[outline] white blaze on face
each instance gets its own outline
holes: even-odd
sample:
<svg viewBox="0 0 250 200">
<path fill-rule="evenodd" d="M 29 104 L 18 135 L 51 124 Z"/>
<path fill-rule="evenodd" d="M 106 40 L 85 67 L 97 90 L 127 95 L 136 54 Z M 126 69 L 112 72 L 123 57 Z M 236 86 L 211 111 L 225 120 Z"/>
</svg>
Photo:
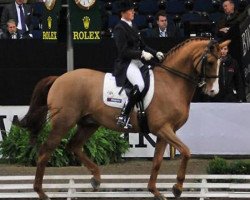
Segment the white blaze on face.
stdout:
<svg viewBox="0 0 250 200">
<path fill-rule="evenodd" d="M 216 78 L 214 82 L 213 83 L 211 90 L 211 92 L 208 92 L 211 94 L 207 94 L 213 96 L 217 94 L 218 94 L 219 90 L 219 78 Z M 217 67 L 216 76 L 219 76 L 220 60 L 219 58 L 217 61 Z"/>
</svg>

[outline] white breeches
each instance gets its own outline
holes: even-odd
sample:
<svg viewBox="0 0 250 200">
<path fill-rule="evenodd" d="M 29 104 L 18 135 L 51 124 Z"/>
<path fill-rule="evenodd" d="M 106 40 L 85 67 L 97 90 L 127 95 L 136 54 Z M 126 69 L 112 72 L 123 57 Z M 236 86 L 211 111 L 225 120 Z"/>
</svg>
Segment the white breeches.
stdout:
<svg viewBox="0 0 250 200">
<path fill-rule="evenodd" d="M 144 79 L 143 81 L 142 75 L 139 68 L 140 68 L 144 65 L 143 64 L 140 60 L 131 60 L 130 64 L 129 65 L 127 70 L 126 75 L 128 79 L 133 86 L 137 84 L 140 91 L 141 92 L 142 92 L 145 86 Z"/>
</svg>

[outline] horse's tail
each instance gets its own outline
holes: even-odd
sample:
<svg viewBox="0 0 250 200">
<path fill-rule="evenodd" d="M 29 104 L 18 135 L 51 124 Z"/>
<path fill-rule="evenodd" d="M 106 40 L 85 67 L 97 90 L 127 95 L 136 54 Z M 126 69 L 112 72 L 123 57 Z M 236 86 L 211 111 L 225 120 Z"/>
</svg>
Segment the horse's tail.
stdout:
<svg viewBox="0 0 250 200">
<path fill-rule="evenodd" d="M 33 92 L 30 103 L 29 109 L 27 113 L 23 119 L 18 123 L 18 125 L 29 130 L 30 132 L 30 141 L 33 145 L 35 142 L 39 132 L 42 128 L 46 121 L 48 108 L 47 101 L 47 99 L 48 93 L 51 87 L 54 82 L 58 77 L 59 76 L 51 76 L 44 78 L 37 83 Z"/>
</svg>

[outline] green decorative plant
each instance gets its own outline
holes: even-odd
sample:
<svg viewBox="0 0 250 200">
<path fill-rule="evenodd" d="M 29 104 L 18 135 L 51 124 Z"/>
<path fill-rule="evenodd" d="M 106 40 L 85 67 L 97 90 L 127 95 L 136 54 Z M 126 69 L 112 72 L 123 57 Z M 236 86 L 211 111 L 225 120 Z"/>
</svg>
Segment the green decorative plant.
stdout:
<svg viewBox="0 0 250 200">
<path fill-rule="evenodd" d="M 241 160 L 233 162 L 230 164 L 230 173 L 233 174 L 250 174 L 250 162 L 249 160 L 243 161 L 244 160 Z"/>
<path fill-rule="evenodd" d="M 216 157 L 211 161 L 210 161 L 208 166 L 207 171 L 209 174 L 227 174 L 229 170 L 229 166 L 225 159 L 217 157 Z"/>
<path fill-rule="evenodd" d="M 21 164 L 29 166 L 35 166 L 38 154 L 39 148 L 46 139 L 51 129 L 49 124 L 47 123 L 39 135 L 38 139 L 36 144 L 31 146 L 29 142 L 29 135 L 28 131 L 24 129 L 14 125 L 13 124 L 7 136 L 4 140 L 0 142 L 0 153 L 3 159 L 10 163 L 15 164 Z M 122 156 L 129 148 L 128 142 L 123 139 L 118 132 L 112 131 L 101 126 L 96 132 L 83 147 L 88 156 L 95 162 L 100 165 L 101 164 L 106 164 L 120 161 Z M 71 137 L 75 134 L 76 128 L 72 128 L 69 132 L 62 140 L 59 146 L 53 153 L 48 165 L 57 167 L 73 165 L 79 165 L 79 163 L 71 153 L 66 150 L 66 146 Z"/>
<path fill-rule="evenodd" d="M 230 162 L 230 163 L 224 159 L 223 158 L 215 157 L 214 159 L 210 161 L 208 166 L 207 171 L 210 174 L 250 174 L 250 161 L 248 160 L 238 160 Z"/>
</svg>

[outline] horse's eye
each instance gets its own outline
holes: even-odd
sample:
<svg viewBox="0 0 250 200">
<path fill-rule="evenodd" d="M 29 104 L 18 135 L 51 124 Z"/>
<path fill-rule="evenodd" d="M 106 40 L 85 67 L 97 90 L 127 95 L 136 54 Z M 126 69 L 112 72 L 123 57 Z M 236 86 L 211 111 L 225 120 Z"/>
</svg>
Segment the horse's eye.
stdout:
<svg viewBox="0 0 250 200">
<path fill-rule="evenodd" d="M 211 61 L 206 63 L 210 66 L 214 65 L 213 64 L 213 62 L 212 63 Z"/>
</svg>

